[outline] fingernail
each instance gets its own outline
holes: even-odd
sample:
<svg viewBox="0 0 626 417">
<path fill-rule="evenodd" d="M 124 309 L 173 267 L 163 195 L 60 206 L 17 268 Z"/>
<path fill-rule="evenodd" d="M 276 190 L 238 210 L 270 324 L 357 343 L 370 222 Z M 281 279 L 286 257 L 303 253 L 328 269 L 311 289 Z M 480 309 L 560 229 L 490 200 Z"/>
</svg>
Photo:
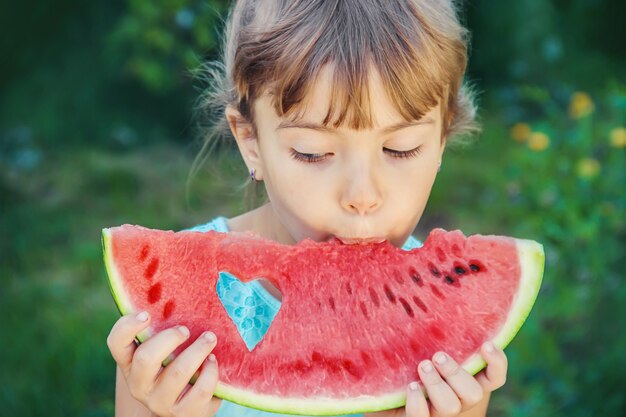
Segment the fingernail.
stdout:
<svg viewBox="0 0 626 417">
<path fill-rule="evenodd" d="M 425 372 L 431 372 L 433 369 L 433 367 L 430 361 L 426 361 L 422 366 L 422 370 Z"/>
<path fill-rule="evenodd" d="M 188 328 L 184 326 L 178 326 L 178 329 L 181 334 L 186 338 L 189 337 L 190 333 Z"/>
<path fill-rule="evenodd" d="M 214 354 L 211 353 L 208 357 L 208 358 L 210 362 L 214 363 L 216 362 L 216 358 Z"/>
<path fill-rule="evenodd" d="M 447 359 L 446 354 L 442 352 L 438 352 L 435 356 L 435 361 L 439 364 L 443 364 L 445 363 Z"/>
<path fill-rule="evenodd" d="M 209 342 L 213 342 L 216 340 L 216 336 L 211 332 L 205 332 L 203 335 L 204 339 Z"/>
<path fill-rule="evenodd" d="M 412 391 L 417 391 L 418 387 L 418 383 L 414 381 L 409 384 L 409 389 Z"/>
<path fill-rule="evenodd" d="M 494 347 L 493 343 L 489 341 L 484 344 L 485 351 L 488 353 L 493 353 L 494 351 Z"/>
<path fill-rule="evenodd" d="M 137 319 L 142 322 L 146 322 L 147 321 L 149 316 L 147 312 L 145 311 L 139 312 L 136 316 Z"/>
</svg>

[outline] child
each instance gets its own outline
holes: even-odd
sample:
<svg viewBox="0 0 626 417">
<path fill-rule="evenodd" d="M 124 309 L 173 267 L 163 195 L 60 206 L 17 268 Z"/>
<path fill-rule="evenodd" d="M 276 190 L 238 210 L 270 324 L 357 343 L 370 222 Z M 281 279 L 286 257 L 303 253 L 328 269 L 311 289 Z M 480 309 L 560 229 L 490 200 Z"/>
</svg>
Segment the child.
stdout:
<svg viewBox="0 0 626 417">
<path fill-rule="evenodd" d="M 269 200 L 260 207 L 230 219 L 219 217 L 195 230 L 251 231 L 284 244 L 294 244 L 307 237 L 322 242 L 335 236 L 352 245 L 388 239 L 393 245 L 407 249 L 420 245 L 411 235 L 423 212 L 442 159 L 445 145 L 463 134 L 477 131 L 472 95 L 463 81 L 467 55 L 466 30 L 459 24 L 452 0 L 239 0 L 230 13 L 225 37 L 223 75 L 213 69 L 217 82 L 213 90 L 204 95 L 202 110 L 211 113 L 218 110 L 223 122 L 208 137 L 211 142 L 221 126 L 229 128 L 255 184 L 263 181 Z M 184 326 L 164 330 L 136 348 L 133 338 L 151 322 L 146 313 L 121 317 L 112 328 L 107 343 L 117 364 L 116 409 L 117 416 L 273 416 L 211 397 L 219 376 L 218 363 L 210 353 L 219 341 L 208 331 L 164 369 L 160 363 L 190 334 Z M 424 385 L 428 401 L 415 382 L 407 385 L 407 407 L 380 413 L 376 416 L 485 416 L 490 393 L 504 384 L 507 368 L 505 353 L 486 344 L 480 351 L 489 366 L 474 378 L 441 351 L 420 363 L 416 372 Z M 276 310 L 280 293 L 264 282 L 244 296 L 264 300 L 270 314 L 254 318 L 261 328 Z M 206 365 L 194 386 L 188 385 L 188 380 L 204 361 Z M 222 280 L 222 291 L 242 291 Z M 247 343 L 259 334 L 243 334 Z"/>
</svg>

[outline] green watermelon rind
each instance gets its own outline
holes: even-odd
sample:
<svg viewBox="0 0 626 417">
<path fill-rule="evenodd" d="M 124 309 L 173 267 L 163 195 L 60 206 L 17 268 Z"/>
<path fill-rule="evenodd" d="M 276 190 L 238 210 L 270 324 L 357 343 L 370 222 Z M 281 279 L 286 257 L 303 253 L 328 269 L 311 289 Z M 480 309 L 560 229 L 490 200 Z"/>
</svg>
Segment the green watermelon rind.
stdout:
<svg viewBox="0 0 626 417">
<path fill-rule="evenodd" d="M 402 407 L 406 404 L 406 391 L 401 391 L 379 396 L 368 396 L 354 397 L 347 400 L 342 400 L 335 398 L 285 398 L 276 396 L 257 394 L 233 387 L 223 383 L 218 383 L 214 392 L 214 396 L 245 406 L 275 413 L 286 414 L 320 416 L 335 416 L 341 414 L 349 414 L 378 411 Z"/>
<path fill-rule="evenodd" d="M 218 382 L 214 392 L 215 396 L 238 404 L 271 412 L 287 414 L 332 415 L 351 413 L 373 412 L 402 407 L 406 402 L 406 390 L 403 389 L 380 396 L 364 396 L 342 400 L 335 398 L 285 398 L 277 396 L 258 394 Z M 515 239 L 521 272 L 520 287 L 525 289 L 518 292 L 518 296 L 513 302 L 509 316 L 499 332 L 492 340 L 498 348 L 505 349 L 519 331 L 531 311 L 539 292 L 543 276 L 545 257 L 542 245 L 532 240 Z M 124 296 L 125 292 L 118 272 L 110 252 L 111 233 L 109 229 L 103 229 L 102 238 L 104 261 L 109 279 L 109 286 L 118 309 L 122 315 L 136 312 L 129 298 Z M 486 367 L 486 363 L 479 352 L 466 360 L 461 366 L 473 376 Z M 152 335 L 149 328 L 136 335 L 141 343 Z M 173 358 L 169 357 L 163 363 L 165 367 Z"/>
<path fill-rule="evenodd" d="M 499 332 L 491 341 L 499 348 L 502 349 L 506 348 L 519 331 L 530 313 L 540 290 L 544 271 L 545 257 L 543 246 L 537 242 L 531 240 L 515 239 L 516 243 L 518 256 L 521 269 L 520 288 L 525 288 L 525 291 L 518 291 L 518 296 L 514 301 L 509 316 Z M 466 360 L 462 365 L 467 372 L 474 375 L 483 369 L 486 364 L 481 355 L 477 353 Z"/>
<path fill-rule="evenodd" d="M 105 267 L 108 277 L 109 288 L 113 297 L 117 307 L 122 316 L 135 313 L 137 312 L 130 299 L 124 295 L 128 292 L 124 290 L 120 274 L 117 269 L 113 260 L 111 244 L 111 230 L 106 228 L 102 230 L 102 237 L 103 255 Z M 141 343 L 150 338 L 153 333 L 149 327 L 136 335 L 136 339 Z M 167 366 L 174 358 L 171 354 L 162 362 L 163 366 Z"/>
</svg>

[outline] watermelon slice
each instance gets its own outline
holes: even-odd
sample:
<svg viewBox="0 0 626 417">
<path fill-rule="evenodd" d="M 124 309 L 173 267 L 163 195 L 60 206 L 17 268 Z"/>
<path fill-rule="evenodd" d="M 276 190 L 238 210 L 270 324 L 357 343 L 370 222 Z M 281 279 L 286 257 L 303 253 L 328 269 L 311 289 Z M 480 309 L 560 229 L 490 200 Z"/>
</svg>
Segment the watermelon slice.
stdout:
<svg viewBox="0 0 626 417">
<path fill-rule="evenodd" d="M 152 318 L 151 328 L 138 336 L 140 341 L 161 330 L 179 324 L 187 325 L 191 333 L 189 340 L 177 349 L 165 364 L 206 330 L 213 330 L 219 340 L 214 351 L 220 365 L 220 379 L 214 395 L 239 404 L 268 411 L 293 414 L 330 415 L 378 411 L 404 406 L 407 383 L 418 379 L 416 365 L 439 350 L 447 352 L 473 375 L 486 366 L 478 352 L 483 341 L 492 340 L 503 349 L 518 331 L 534 304 L 543 276 L 544 255 L 542 246 L 534 241 L 498 236 L 465 236 L 459 231 L 433 230 L 421 248 L 405 251 L 386 242 L 364 245 L 346 245 L 337 239 L 322 243 L 306 239 L 293 246 L 283 245 L 249 233 L 230 232 L 164 231 L 125 225 L 103 230 L 104 257 L 113 296 L 122 314 L 148 310 Z M 244 283 L 264 277 L 282 292 L 282 306 L 264 337 L 250 352 L 218 297 L 215 286 L 220 272 L 229 272 Z"/>
</svg>

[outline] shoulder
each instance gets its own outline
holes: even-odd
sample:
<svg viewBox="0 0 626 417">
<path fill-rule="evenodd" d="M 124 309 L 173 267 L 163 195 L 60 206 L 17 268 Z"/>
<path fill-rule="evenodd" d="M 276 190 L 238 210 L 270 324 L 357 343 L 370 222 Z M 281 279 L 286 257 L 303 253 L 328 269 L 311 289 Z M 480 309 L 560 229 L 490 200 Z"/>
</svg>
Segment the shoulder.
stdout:
<svg viewBox="0 0 626 417">
<path fill-rule="evenodd" d="M 422 246 L 422 242 L 420 241 L 412 235 L 410 235 L 402 247 L 403 250 L 410 250 L 421 247 Z"/>
<path fill-rule="evenodd" d="M 194 231 L 205 232 L 210 231 L 227 232 L 229 231 L 228 222 L 227 224 L 228 218 L 221 216 L 219 216 L 206 223 L 200 224 L 183 230 L 190 231 Z"/>
</svg>

